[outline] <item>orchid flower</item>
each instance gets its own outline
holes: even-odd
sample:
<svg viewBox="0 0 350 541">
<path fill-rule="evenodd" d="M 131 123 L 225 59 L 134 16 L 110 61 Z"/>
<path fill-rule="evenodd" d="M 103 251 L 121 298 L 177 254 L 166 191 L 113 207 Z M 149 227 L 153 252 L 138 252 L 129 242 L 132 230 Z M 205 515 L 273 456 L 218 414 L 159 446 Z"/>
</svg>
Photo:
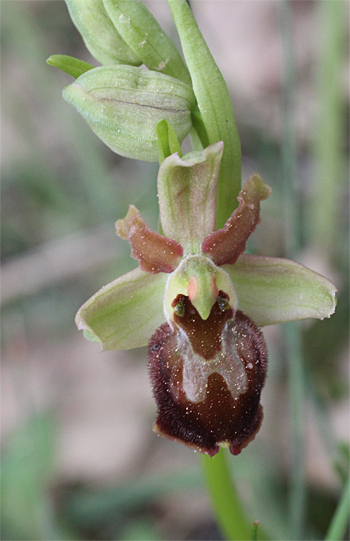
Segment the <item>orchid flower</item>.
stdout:
<svg viewBox="0 0 350 541">
<path fill-rule="evenodd" d="M 104 350 L 133 348 L 148 345 L 149 373 L 158 410 L 157 419 L 153 428 L 157 434 L 179 441 L 191 448 L 213 456 L 219 451 L 219 446 L 228 447 L 235 456 L 254 438 L 260 427 L 262 416 L 260 397 L 267 370 L 267 348 L 259 327 L 299 319 L 329 317 L 335 310 L 335 287 L 329 280 L 297 263 L 284 259 L 243 254 L 249 237 L 260 221 L 260 202 L 268 197 L 271 190 L 255 173 L 244 184 L 238 198 L 239 204 L 222 229 L 215 230 L 217 186 L 223 143 L 218 142 L 200 151 L 194 151 L 182 157 L 175 153 L 166 158 L 160 166 L 158 177 L 158 192 L 162 234 L 150 230 L 135 207 L 131 205 L 125 218 L 116 222 L 117 235 L 130 242 L 132 257 L 138 260 L 138 267 L 105 286 L 81 307 L 76 316 L 76 323 L 88 339 L 101 343 Z"/>
</svg>

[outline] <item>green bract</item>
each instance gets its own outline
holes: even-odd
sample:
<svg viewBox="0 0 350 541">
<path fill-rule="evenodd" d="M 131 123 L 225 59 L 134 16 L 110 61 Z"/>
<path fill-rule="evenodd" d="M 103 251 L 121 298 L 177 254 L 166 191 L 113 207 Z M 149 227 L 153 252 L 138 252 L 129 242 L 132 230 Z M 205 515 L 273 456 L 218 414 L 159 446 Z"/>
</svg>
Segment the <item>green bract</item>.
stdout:
<svg viewBox="0 0 350 541">
<path fill-rule="evenodd" d="M 195 98 L 191 87 L 175 78 L 156 72 L 130 66 L 115 65 L 101 67 L 90 70 L 82 75 L 73 83 L 63 89 L 63 98 L 78 110 L 98 137 L 115 152 L 126 157 L 147 161 L 158 161 L 158 148 L 156 128 L 159 121 L 166 118 L 171 124 L 180 143 L 187 136 L 191 128 L 191 111 L 195 105 Z"/>
<path fill-rule="evenodd" d="M 102 0 L 65 0 L 73 22 L 83 38 L 86 46 L 92 55 L 102 64 L 126 64 L 138 66 L 143 63 L 134 53 L 125 42 L 116 29 L 109 17 L 106 11 Z"/>
<path fill-rule="evenodd" d="M 239 205 L 222 229 L 215 231 L 215 197 L 222 146 L 220 142 L 198 152 L 193 152 L 180 158 L 176 153 L 165 159 L 159 171 L 158 186 L 160 212 L 163 231 L 172 239 L 149 230 L 135 207 L 131 207 L 125 219 L 117 221 L 117 233 L 130 242 L 133 257 L 139 261 L 139 268 L 126 274 L 103 288 L 81 307 L 76 318 L 77 327 L 84 330 L 87 338 L 100 342 L 104 349 L 126 349 L 146 345 L 157 328 L 166 321 L 172 326 L 175 315 L 181 316 L 182 306 L 177 299 L 188 298 L 202 320 L 206 321 L 214 305 L 223 303 L 235 313 L 241 311 L 259 326 L 313 317 L 322 319 L 334 313 L 336 288 L 329 280 L 297 263 L 284 259 L 242 255 L 247 239 L 259 222 L 260 201 L 267 197 L 271 191 L 256 174 L 246 181 L 238 197 Z"/>
</svg>

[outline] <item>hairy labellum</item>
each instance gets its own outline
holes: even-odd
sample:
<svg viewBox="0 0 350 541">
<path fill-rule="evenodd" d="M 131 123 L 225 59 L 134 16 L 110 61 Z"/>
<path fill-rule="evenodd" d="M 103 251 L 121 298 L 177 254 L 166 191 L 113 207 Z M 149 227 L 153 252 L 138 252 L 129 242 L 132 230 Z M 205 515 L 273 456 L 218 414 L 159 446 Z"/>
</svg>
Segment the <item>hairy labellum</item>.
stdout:
<svg viewBox="0 0 350 541">
<path fill-rule="evenodd" d="M 187 296 L 179 295 L 174 302 L 174 329 L 167 322 L 159 327 L 150 340 L 148 351 L 150 376 L 158 409 L 158 415 L 154 428 L 155 432 L 170 439 L 177 440 L 194 449 L 213 456 L 219 451 L 219 445 L 230 448 L 232 454 L 237 455 L 254 438 L 260 427 L 262 419 L 262 408 L 260 404 L 260 395 L 265 379 L 267 367 L 267 353 L 265 343 L 261 332 L 249 318 L 239 311 L 233 316 L 233 310 L 225 305 L 225 294 L 220 290 L 217 302 L 215 303 L 207 320 L 202 320 Z"/>
</svg>

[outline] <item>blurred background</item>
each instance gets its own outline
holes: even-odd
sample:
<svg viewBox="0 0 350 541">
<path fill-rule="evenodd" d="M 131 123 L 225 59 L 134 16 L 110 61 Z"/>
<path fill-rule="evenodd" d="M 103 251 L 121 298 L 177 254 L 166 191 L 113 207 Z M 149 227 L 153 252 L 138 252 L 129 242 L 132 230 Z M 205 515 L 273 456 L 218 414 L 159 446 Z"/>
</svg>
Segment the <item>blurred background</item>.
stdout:
<svg viewBox="0 0 350 541">
<path fill-rule="evenodd" d="M 114 221 L 125 216 L 129 203 L 136 205 L 151 228 L 156 229 L 158 217 L 156 189 L 157 165 L 118 157 L 99 141 L 75 110 L 61 99 L 61 90 L 72 79 L 44 63 L 51 54 L 67 54 L 94 63 L 68 15 L 64 0 L 2 1 L 2 337 L 2 540 L 161 540 L 220 539 L 205 490 L 198 453 L 158 437 L 151 430 L 156 411 L 148 379 L 145 349 L 99 353 L 97 345 L 85 341 L 74 325 L 75 311 L 101 286 L 136 266 L 127 243 L 115 236 Z M 273 189 L 272 197 L 262 205 L 262 222 L 248 247 L 252 253 L 283 257 L 292 243 L 296 260 L 334 280 L 339 290 L 337 311 L 330 320 L 303 322 L 301 329 L 304 375 L 303 406 L 306 492 L 305 539 L 322 539 L 336 506 L 349 467 L 348 268 L 348 43 L 348 2 L 292 1 L 286 13 L 279 0 L 203 0 L 191 3 L 196 19 L 228 84 L 242 142 L 244 179 L 256 170 Z M 262 395 L 265 418 L 256 440 L 238 457 L 230 457 L 230 465 L 249 516 L 264 525 L 274 539 L 287 539 L 288 490 L 291 474 L 291 420 L 284 326 L 264 328 L 270 354 L 268 379 Z M 165 30 L 178 42 L 165 0 L 146 2 Z M 286 191 L 284 176 L 293 170 L 294 188 Z M 293 48 L 285 48 L 286 29 L 291 31 Z M 291 208 L 295 215 L 293 230 L 288 225 Z"/>
</svg>

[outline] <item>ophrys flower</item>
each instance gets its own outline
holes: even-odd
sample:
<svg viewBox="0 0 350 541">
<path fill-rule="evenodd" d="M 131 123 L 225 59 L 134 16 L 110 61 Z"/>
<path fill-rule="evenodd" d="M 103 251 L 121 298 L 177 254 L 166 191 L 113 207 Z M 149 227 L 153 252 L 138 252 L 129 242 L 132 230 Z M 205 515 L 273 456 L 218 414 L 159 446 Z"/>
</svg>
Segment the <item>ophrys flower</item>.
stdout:
<svg viewBox="0 0 350 541">
<path fill-rule="evenodd" d="M 267 351 L 259 326 L 312 317 L 328 317 L 334 312 L 336 288 L 328 280 L 297 263 L 284 259 L 245 255 L 246 242 L 260 221 L 260 201 L 269 197 L 270 189 L 256 173 L 246 181 L 238 197 L 239 205 L 223 228 L 215 231 L 216 187 L 223 145 L 221 141 L 201 151 L 192 152 L 181 158 L 175 153 L 164 160 L 158 173 L 158 194 L 163 235 L 149 230 L 135 207 L 131 206 L 125 218 L 117 222 L 117 233 L 130 242 L 133 257 L 139 261 L 139 267 L 104 287 L 82 306 L 76 317 L 78 327 L 84 330 L 86 337 L 102 343 L 104 349 L 128 349 L 148 344 L 150 376 L 159 414 L 154 429 L 157 433 L 182 442 L 195 449 L 213 456 L 221 446 L 229 447 L 232 454 L 238 454 L 254 437 L 260 427 L 262 416 L 260 397 L 267 369 Z"/>
</svg>

